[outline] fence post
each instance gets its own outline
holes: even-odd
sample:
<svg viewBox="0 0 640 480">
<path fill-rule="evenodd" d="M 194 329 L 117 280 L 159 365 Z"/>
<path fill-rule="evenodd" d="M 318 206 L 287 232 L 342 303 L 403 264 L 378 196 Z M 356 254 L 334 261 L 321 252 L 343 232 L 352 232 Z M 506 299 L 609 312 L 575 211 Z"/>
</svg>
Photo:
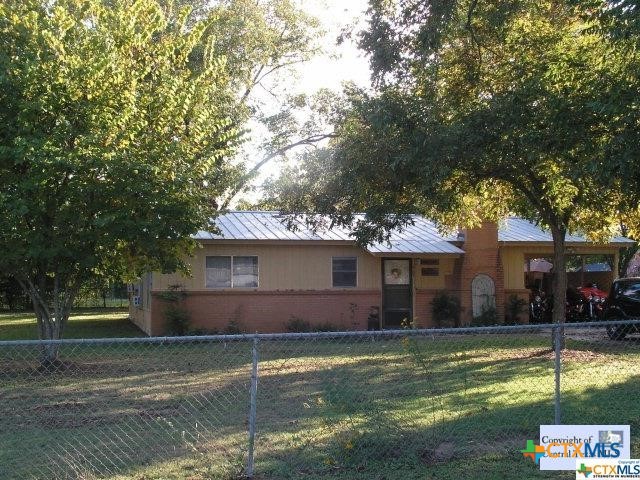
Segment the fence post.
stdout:
<svg viewBox="0 0 640 480">
<path fill-rule="evenodd" d="M 561 336 L 564 330 L 560 328 L 560 324 L 558 324 L 553 326 L 552 330 L 554 337 L 555 365 L 555 424 L 557 425 L 561 424 Z"/>
<path fill-rule="evenodd" d="M 258 338 L 254 337 L 252 349 L 252 366 L 250 390 L 250 405 L 248 422 L 249 422 L 248 454 L 246 475 L 248 478 L 252 478 L 254 474 L 254 449 L 256 425 L 257 395 L 258 371 Z"/>
</svg>

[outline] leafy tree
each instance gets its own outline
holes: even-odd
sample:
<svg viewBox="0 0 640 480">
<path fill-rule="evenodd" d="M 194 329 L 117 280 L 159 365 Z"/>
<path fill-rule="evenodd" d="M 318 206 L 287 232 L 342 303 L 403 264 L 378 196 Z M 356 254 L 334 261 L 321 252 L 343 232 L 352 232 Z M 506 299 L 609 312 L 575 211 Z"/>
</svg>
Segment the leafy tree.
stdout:
<svg viewBox="0 0 640 480">
<path fill-rule="evenodd" d="M 592 24 L 591 29 L 606 37 L 626 59 L 627 65 L 619 81 L 602 85 L 601 98 L 599 104 L 601 115 L 605 116 L 610 138 L 605 145 L 608 167 L 620 180 L 618 198 L 622 233 L 636 239 L 640 238 L 640 99 L 637 86 L 640 82 L 640 59 L 637 52 L 640 45 L 640 4 L 635 0 L 622 0 L 614 2 L 592 2 L 584 17 Z M 631 250 L 622 253 L 621 266 L 634 254 Z"/>
<path fill-rule="evenodd" d="M 180 258 L 194 246 L 189 236 L 198 229 L 210 228 L 216 198 L 227 186 L 224 181 L 211 182 L 233 168 L 228 161 L 238 140 L 237 127 L 232 121 L 236 97 L 225 62 L 225 53 L 216 46 L 211 34 L 216 18 L 211 16 L 186 28 L 187 10 L 170 23 L 155 0 L 126 1 L 68 0 L 45 2 L 38 0 L 9 0 L 0 4 L 0 212 L 0 267 L 15 277 L 33 301 L 40 338 L 61 339 L 71 306 L 81 286 L 97 275 L 110 275 L 113 271 L 134 273 L 150 269 L 168 271 L 182 267 Z M 47 360 L 54 361 L 58 352 L 53 348 L 46 350 Z M 202 52 L 197 62 L 192 55 Z"/>
<path fill-rule="evenodd" d="M 260 108 L 252 93 L 290 65 L 306 60 L 315 53 L 316 20 L 303 14 L 292 0 L 223 0 L 215 3 L 196 0 L 8 0 L 0 5 L 0 208 L 3 214 L 0 220 L 0 267 L 13 274 L 32 298 L 41 338 L 62 338 L 70 307 L 82 286 L 133 276 L 149 270 L 173 271 L 185 267 L 180 260 L 195 247 L 189 236 L 198 230 L 214 228 L 212 219 L 245 174 L 245 167 L 235 158 L 248 121 Z M 52 348 L 46 355 L 53 360 L 57 352 Z"/>
<path fill-rule="evenodd" d="M 264 165 L 296 148 L 323 140 L 321 132 L 305 130 L 302 124 L 295 134 L 290 131 L 292 110 L 297 109 L 299 118 L 306 102 L 298 96 L 292 97 L 287 93 L 296 68 L 320 52 L 318 40 L 322 33 L 317 19 L 309 15 L 293 0 L 223 0 L 212 4 L 211 11 L 219 20 L 215 24 L 214 34 L 216 47 L 225 52 L 230 79 L 239 96 L 235 114 L 244 120 L 248 120 L 246 148 L 240 149 L 234 158 L 238 167 L 233 178 L 229 178 L 229 187 L 220 198 L 218 205 L 219 210 L 224 210 L 240 195 L 245 191 Z M 187 0 L 198 4 L 201 0 Z"/>
<path fill-rule="evenodd" d="M 631 110 L 637 99 L 638 53 L 606 31 L 591 14 L 594 2 L 516 0 L 511 2 L 434 0 L 428 3 L 416 0 L 389 1 L 371 0 L 369 29 L 362 34 L 361 46 L 370 54 L 374 75 L 375 92 L 349 91 L 350 104 L 336 124 L 337 138 L 327 150 L 310 155 L 297 171 L 289 172 L 273 191 L 281 198 L 281 207 L 291 212 L 310 210 L 330 214 L 334 222 L 355 225 L 360 241 L 382 240 L 390 229 L 410 222 L 410 213 L 421 213 L 436 219 L 445 228 L 476 225 L 483 219 L 498 220 L 512 212 L 550 229 L 554 240 L 554 322 L 564 322 L 566 279 L 564 238 L 568 231 L 584 231 L 594 238 L 605 238 L 615 231 L 619 212 L 631 211 L 620 194 L 621 172 L 634 164 L 625 160 L 624 141 L 631 125 L 611 122 L 614 112 Z M 614 147 L 622 140 L 624 153 L 613 159 Z M 353 211 L 365 211 L 365 219 L 354 217 Z M 605 2 L 595 2 L 600 11 L 606 10 Z"/>
<path fill-rule="evenodd" d="M 191 5 L 193 9 L 188 21 L 193 21 L 209 11 L 220 19 L 215 25 L 214 36 L 218 47 L 225 51 L 230 77 L 240 95 L 235 115 L 245 120 L 250 119 L 247 129 L 248 140 L 236 155 L 237 169 L 230 171 L 228 182 L 231 186 L 218 201 L 218 210 L 224 210 L 235 203 L 235 209 L 248 203 L 239 198 L 253 187 L 253 182 L 267 164 L 277 160 L 286 160 L 292 155 L 318 147 L 334 135 L 329 120 L 335 103 L 339 100 L 333 92 L 323 89 L 310 95 L 290 93 L 291 79 L 296 76 L 298 67 L 325 49 L 320 46 L 318 41 L 325 33 L 317 19 L 308 14 L 293 0 L 222 0 L 214 3 L 198 0 L 163 0 L 165 10 L 170 15 L 181 5 Z"/>
<path fill-rule="evenodd" d="M 294 158 L 308 153 L 318 148 L 324 143 L 335 136 L 332 125 L 343 107 L 344 98 L 327 89 L 322 89 L 311 95 L 304 94 L 288 96 L 276 113 L 260 116 L 260 122 L 268 129 L 264 139 L 257 149 L 264 155 L 237 179 L 236 183 L 226 196 L 222 209 L 227 208 L 235 198 L 249 189 L 253 180 L 257 177 L 264 166 L 275 160 L 286 160 L 288 155 L 294 154 Z M 236 204 L 236 208 L 247 209 L 249 202 L 241 201 Z M 267 208 L 267 202 L 260 201 L 252 208 Z M 266 185 L 261 186 L 268 189 L 271 181 L 267 180 Z"/>
<path fill-rule="evenodd" d="M 16 279 L 12 276 L 2 276 L 0 279 L 0 298 L 2 298 L 4 304 L 8 307 L 9 311 L 15 311 L 21 309 L 28 308 L 29 300 L 25 293 Z"/>
<path fill-rule="evenodd" d="M 76 297 L 76 306 L 85 307 L 99 307 L 108 308 L 107 299 L 112 298 L 123 299 L 127 299 L 127 285 L 119 279 L 123 278 L 119 274 L 111 277 L 96 275 L 82 285 Z"/>
</svg>

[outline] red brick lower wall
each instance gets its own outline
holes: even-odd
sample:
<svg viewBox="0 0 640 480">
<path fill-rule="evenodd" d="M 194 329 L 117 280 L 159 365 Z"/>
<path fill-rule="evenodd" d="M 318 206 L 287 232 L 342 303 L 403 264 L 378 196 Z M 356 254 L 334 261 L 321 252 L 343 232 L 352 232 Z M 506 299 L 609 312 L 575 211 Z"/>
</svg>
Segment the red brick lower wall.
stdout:
<svg viewBox="0 0 640 480">
<path fill-rule="evenodd" d="M 322 323 L 329 323 L 342 330 L 366 330 L 370 306 L 381 306 L 381 293 L 376 290 L 322 290 L 320 291 L 252 291 L 248 292 L 220 291 L 188 292 L 184 304 L 191 316 L 191 329 L 223 332 L 232 321 L 241 327 L 243 332 L 252 333 L 270 333 L 286 331 L 286 323 L 294 316 L 315 325 Z M 158 292 L 154 292 L 150 335 L 163 335 L 166 331 L 166 320 L 164 314 L 165 301 L 157 296 Z"/>
<path fill-rule="evenodd" d="M 444 289 L 416 289 L 414 303 L 415 311 L 414 315 L 415 319 L 415 323 L 418 328 L 438 328 L 439 326 L 433 320 L 433 309 L 432 302 L 435 296 L 443 293 L 460 299 L 461 293 L 459 290 L 446 288 Z"/>
<path fill-rule="evenodd" d="M 233 292 L 201 291 L 188 293 L 184 305 L 190 314 L 191 328 L 213 332 L 223 332 L 232 322 L 238 325 L 244 333 L 274 333 L 286 331 L 286 324 L 293 316 L 307 321 L 312 325 L 328 323 L 341 330 L 366 330 L 370 307 L 381 306 L 381 292 L 376 290 L 349 291 L 335 290 L 324 290 L 320 291 L 265 291 Z M 414 289 L 414 321 L 417 328 L 430 328 L 438 326 L 433 322 L 431 302 L 436 295 L 443 292 L 460 297 L 470 296 L 470 292 L 453 288 L 437 289 L 418 289 Z M 166 303 L 157 295 L 161 292 L 154 292 L 153 299 L 149 335 L 162 335 L 166 333 L 166 322 L 164 311 Z M 504 302 L 512 293 L 528 301 L 528 290 L 503 290 L 497 292 L 498 310 L 504 312 Z M 522 323 L 528 322 L 528 310 L 524 310 L 519 319 Z M 461 320 L 465 320 L 464 311 Z"/>
</svg>

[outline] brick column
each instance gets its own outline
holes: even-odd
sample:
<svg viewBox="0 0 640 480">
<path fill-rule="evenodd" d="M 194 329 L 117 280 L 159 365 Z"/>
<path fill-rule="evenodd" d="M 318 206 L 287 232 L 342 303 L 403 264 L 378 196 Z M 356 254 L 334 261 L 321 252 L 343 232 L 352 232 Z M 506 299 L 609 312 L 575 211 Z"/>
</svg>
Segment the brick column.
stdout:
<svg viewBox="0 0 640 480">
<path fill-rule="evenodd" d="M 497 224 L 490 222 L 484 222 L 480 228 L 468 229 L 464 232 L 465 239 L 462 249 L 466 252 L 460 263 L 459 277 L 460 287 L 460 300 L 462 309 L 461 320 L 464 325 L 472 322 L 472 282 L 476 275 L 483 274 L 487 275 L 494 280 L 497 315 L 497 319 L 500 323 L 504 321 L 504 306 L 505 302 L 504 285 L 504 274 L 498 246 L 498 233 Z"/>
</svg>

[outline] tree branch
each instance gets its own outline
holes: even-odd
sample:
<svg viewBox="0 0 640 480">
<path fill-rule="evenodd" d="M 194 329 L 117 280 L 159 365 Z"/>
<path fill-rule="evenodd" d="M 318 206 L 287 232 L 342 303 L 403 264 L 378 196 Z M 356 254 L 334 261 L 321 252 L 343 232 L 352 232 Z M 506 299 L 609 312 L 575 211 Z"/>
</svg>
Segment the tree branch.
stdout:
<svg viewBox="0 0 640 480">
<path fill-rule="evenodd" d="M 336 137 L 336 133 L 324 133 L 310 136 L 280 148 L 269 154 L 252 167 L 235 185 L 219 209 L 219 210 L 223 210 L 227 209 L 231 201 L 245 188 L 247 184 L 263 166 L 275 158 L 283 155 L 287 152 L 297 147 L 305 145 L 314 146 L 319 142 L 323 140 Z"/>
</svg>

